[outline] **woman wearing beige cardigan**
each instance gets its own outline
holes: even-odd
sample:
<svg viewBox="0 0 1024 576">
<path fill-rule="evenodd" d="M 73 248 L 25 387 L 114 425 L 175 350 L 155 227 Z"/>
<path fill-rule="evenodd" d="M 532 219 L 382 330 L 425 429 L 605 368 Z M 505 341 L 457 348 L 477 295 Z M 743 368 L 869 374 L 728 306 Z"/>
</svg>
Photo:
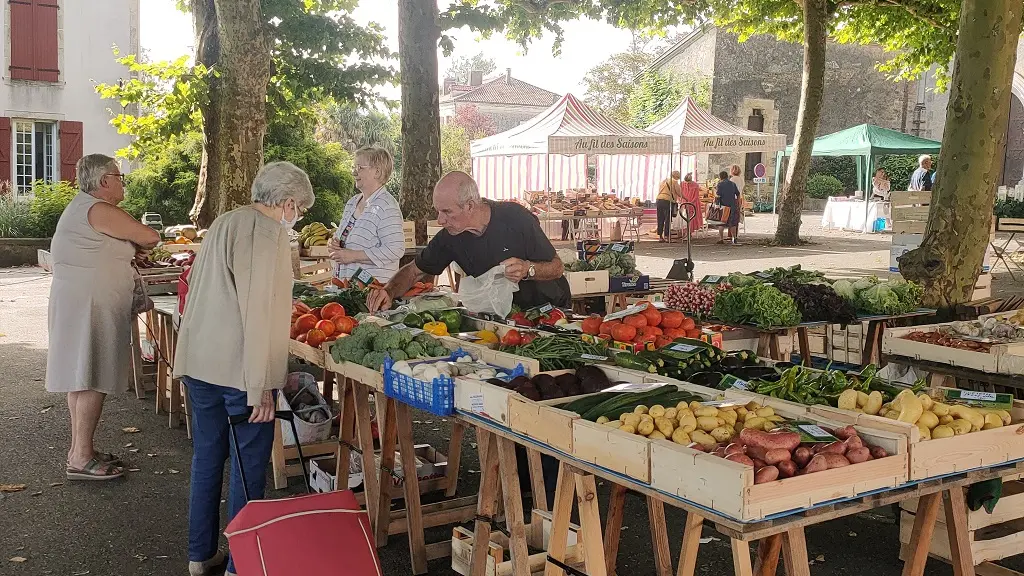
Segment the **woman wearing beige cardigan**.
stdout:
<svg viewBox="0 0 1024 576">
<path fill-rule="evenodd" d="M 237 463 L 241 461 L 251 497 L 259 499 L 264 495 L 266 471 L 273 442 L 274 390 L 284 385 L 287 369 L 292 280 L 288 232 L 315 201 L 308 175 L 288 162 L 273 162 L 262 167 L 252 185 L 251 204 L 221 215 L 209 228 L 190 274 L 190 286 L 180 327 L 174 372 L 186 385 L 192 409 L 193 455 L 189 509 L 189 570 L 191 576 L 202 576 L 222 569 L 225 557 L 219 550 L 220 508 L 224 462 L 236 450 L 241 457 L 232 458 L 228 507 L 229 521 L 246 503 Z M 247 413 L 251 409 L 249 422 L 237 426 L 238 447 L 229 441 L 228 417 Z M 228 575 L 235 572 L 229 559 Z"/>
</svg>

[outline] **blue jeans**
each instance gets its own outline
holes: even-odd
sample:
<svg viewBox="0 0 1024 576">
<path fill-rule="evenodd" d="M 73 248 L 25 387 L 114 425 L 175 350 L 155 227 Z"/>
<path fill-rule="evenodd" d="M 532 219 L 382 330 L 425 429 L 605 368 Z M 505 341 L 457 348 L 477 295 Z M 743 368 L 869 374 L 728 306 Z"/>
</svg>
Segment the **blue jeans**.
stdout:
<svg viewBox="0 0 1024 576">
<path fill-rule="evenodd" d="M 192 409 L 193 453 L 189 507 L 189 561 L 207 561 L 217 553 L 220 534 L 220 509 L 225 460 L 231 457 L 230 489 L 227 502 L 229 523 L 246 503 L 228 420 L 229 415 L 244 414 L 247 409 L 247 395 L 244 391 L 212 384 L 185 376 L 183 380 L 186 385 Z M 250 498 L 263 499 L 266 483 L 266 470 L 273 444 L 275 422 L 257 424 L 247 423 L 236 425 L 240 454 Z M 235 572 L 233 560 L 229 560 L 228 571 Z"/>
</svg>

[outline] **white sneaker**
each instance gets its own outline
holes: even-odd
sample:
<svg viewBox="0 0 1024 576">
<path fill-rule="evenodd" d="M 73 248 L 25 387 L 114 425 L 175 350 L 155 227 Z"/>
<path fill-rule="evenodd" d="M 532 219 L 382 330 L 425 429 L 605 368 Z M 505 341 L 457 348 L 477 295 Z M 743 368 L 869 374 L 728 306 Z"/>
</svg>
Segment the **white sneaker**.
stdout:
<svg viewBox="0 0 1024 576">
<path fill-rule="evenodd" d="M 189 576 L 207 576 L 215 573 L 226 564 L 226 555 L 219 549 L 213 557 L 205 561 L 200 562 L 194 561 L 189 561 Z"/>
</svg>

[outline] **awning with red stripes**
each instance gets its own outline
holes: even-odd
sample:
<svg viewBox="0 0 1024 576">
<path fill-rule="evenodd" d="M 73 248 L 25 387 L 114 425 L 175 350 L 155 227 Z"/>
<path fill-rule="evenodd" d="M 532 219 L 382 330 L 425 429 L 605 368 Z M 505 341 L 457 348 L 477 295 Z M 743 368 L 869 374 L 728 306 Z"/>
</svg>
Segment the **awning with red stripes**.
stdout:
<svg viewBox="0 0 1024 576">
<path fill-rule="evenodd" d="M 647 131 L 671 136 L 678 139 L 674 144 L 675 152 L 685 155 L 704 153 L 716 154 L 721 153 L 761 152 L 774 153 L 786 147 L 786 137 L 782 134 L 768 134 L 740 128 L 712 115 L 701 107 L 691 97 L 686 97 L 680 105 L 663 119 L 648 127 Z"/>
</svg>

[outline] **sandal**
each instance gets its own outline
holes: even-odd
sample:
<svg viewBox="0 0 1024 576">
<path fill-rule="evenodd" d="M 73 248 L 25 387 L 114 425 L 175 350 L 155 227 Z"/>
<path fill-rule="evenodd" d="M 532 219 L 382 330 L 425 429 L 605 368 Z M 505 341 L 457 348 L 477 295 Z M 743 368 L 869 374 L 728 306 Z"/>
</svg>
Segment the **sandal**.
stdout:
<svg viewBox="0 0 1024 576">
<path fill-rule="evenodd" d="M 112 464 L 116 466 L 120 466 L 123 463 L 121 457 L 111 453 L 97 452 L 95 457 L 99 462 Z"/>
<path fill-rule="evenodd" d="M 66 478 L 70 480 L 101 481 L 110 480 L 121 477 L 124 473 L 124 469 L 107 462 L 103 462 L 93 457 L 84 467 L 79 469 L 68 466 L 66 470 Z"/>
</svg>

